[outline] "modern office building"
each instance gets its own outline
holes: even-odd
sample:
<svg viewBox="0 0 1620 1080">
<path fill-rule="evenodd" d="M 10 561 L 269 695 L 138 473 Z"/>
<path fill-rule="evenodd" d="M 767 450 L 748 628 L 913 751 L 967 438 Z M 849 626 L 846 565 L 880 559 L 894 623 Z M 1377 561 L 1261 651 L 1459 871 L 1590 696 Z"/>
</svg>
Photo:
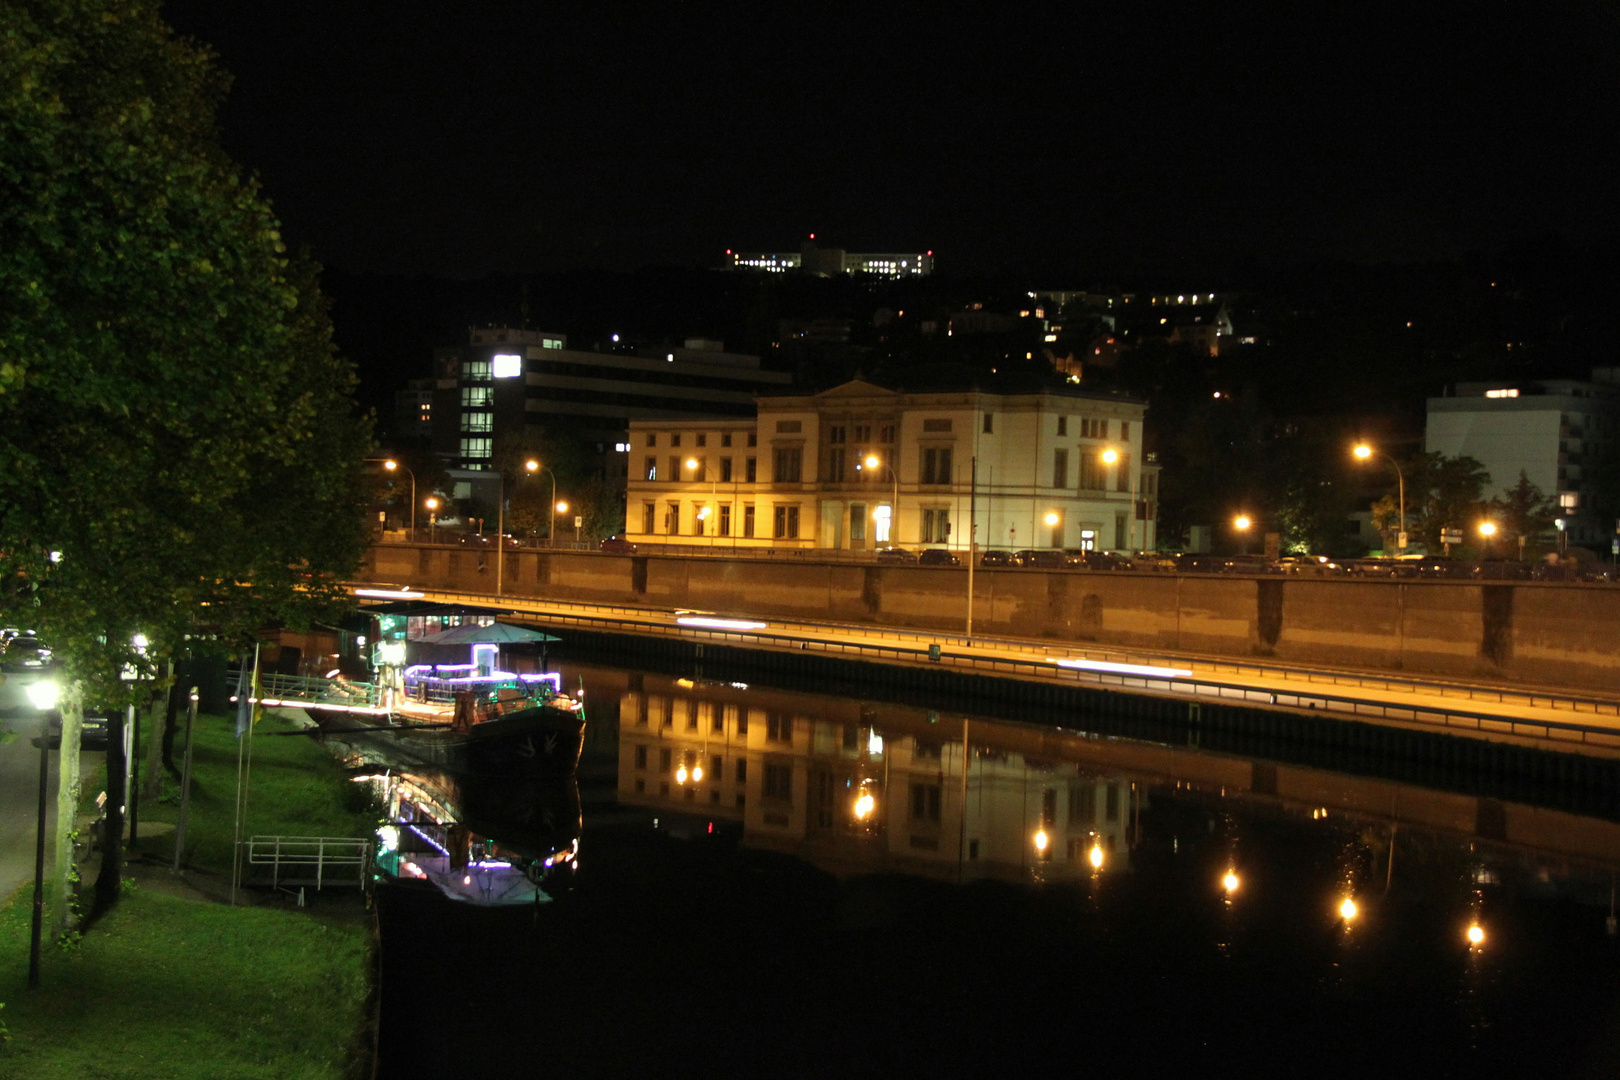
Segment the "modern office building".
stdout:
<svg viewBox="0 0 1620 1080">
<path fill-rule="evenodd" d="M 934 258 L 932 250 L 922 253 L 851 253 L 841 249 L 818 245 L 813 238 L 804 243 L 798 253 L 770 252 L 726 252 L 728 268 L 780 273 L 797 270 L 808 274 L 829 277 L 841 274 L 868 274 L 894 280 L 925 276 L 933 272 Z"/>
<path fill-rule="evenodd" d="M 1572 544 L 1608 546 L 1614 523 L 1595 517 L 1592 465 L 1616 452 L 1616 437 L 1620 430 L 1620 368 L 1597 368 L 1589 381 L 1555 380 L 1458 383 L 1447 396 L 1428 399 L 1424 449 L 1450 456 L 1466 455 L 1480 461 L 1492 478 L 1487 497 L 1503 495 L 1517 484 L 1521 472 L 1547 496 L 1557 498 L 1563 512 L 1564 527 Z"/>
<path fill-rule="evenodd" d="M 861 550 L 890 546 L 968 548 L 971 537 L 980 547 L 1151 550 L 1156 546 L 1157 466 L 1142 464 L 1144 402 L 1136 398 L 1070 387 L 992 393 L 978 388 L 900 392 L 857 379 L 815 395 L 760 397 L 756 417 L 681 421 L 631 420 L 626 536 L 635 542 Z"/>
<path fill-rule="evenodd" d="M 436 354 L 436 381 L 431 408 L 434 452 L 451 467 L 472 470 L 490 469 L 498 445 L 534 426 L 564 429 L 583 440 L 607 461 L 617 454 L 621 469 L 608 471 L 608 476 L 621 475 L 630 422 L 696 416 L 751 417 L 756 393 L 784 389 L 792 382 L 790 374 L 764 369 L 758 357 L 726 352 L 721 342 L 692 338 L 684 346 L 651 352 L 599 352 L 570 349 L 564 334 L 505 327 L 472 328 L 466 346 L 441 349 Z"/>
</svg>

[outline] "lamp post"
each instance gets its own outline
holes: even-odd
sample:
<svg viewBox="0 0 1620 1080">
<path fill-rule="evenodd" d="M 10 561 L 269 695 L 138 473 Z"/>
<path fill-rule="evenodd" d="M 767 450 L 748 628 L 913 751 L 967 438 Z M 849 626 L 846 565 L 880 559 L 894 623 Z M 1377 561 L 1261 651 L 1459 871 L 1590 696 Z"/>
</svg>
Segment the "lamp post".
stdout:
<svg viewBox="0 0 1620 1080">
<path fill-rule="evenodd" d="M 1127 523 L 1127 534 L 1126 555 L 1134 554 L 1134 523 L 1136 519 L 1138 498 L 1137 485 L 1139 470 L 1133 470 L 1130 474 L 1130 493 L 1131 505 Z M 1110 447 L 1103 450 L 1099 456 L 1101 462 L 1106 465 L 1114 465 L 1121 462 L 1122 454 L 1119 450 Z"/>
<path fill-rule="evenodd" d="M 887 470 L 893 482 L 893 494 L 890 506 L 890 516 L 888 544 L 898 544 L 898 480 L 897 475 L 892 467 L 876 455 L 868 455 L 863 463 L 866 468 L 876 469 L 881 467 Z"/>
<path fill-rule="evenodd" d="M 32 989 L 39 987 L 44 903 L 44 862 L 46 827 L 50 720 L 57 704 L 59 690 L 55 682 L 35 682 L 26 688 L 28 699 L 41 716 L 40 752 L 34 886 L 30 939 L 28 987 Z"/>
<path fill-rule="evenodd" d="M 504 488 L 504 471 L 499 472 L 497 539 L 497 595 L 503 593 L 504 577 L 504 509 L 505 505 Z M 524 469 L 531 474 L 539 468 L 539 463 L 533 459 L 524 461 Z"/>
<path fill-rule="evenodd" d="M 1494 522 L 1488 521 L 1484 521 L 1477 527 L 1480 534 L 1484 539 L 1485 550 L 1484 551 L 1485 557 L 1488 561 L 1491 551 L 1491 541 L 1497 531 L 1497 527 Z"/>
<path fill-rule="evenodd" d="M 430 510 L 430 543 L 436 542 L 436 512 L 439 507 L 441 501 L 436 497 L 430 497 L 425 500 L 425 506 Z"/>
<path fill-rule="evenodd" d="M 1247 555 L 1247 541 L 1248 531 L 1251 527 L 1253 521 L 1245 514 L 1240 514 L 1233 520 L 1233 526 L 1238 531 L 1241 555 Z"/>
<path fill-rule="evenodd" d="M 1390 463 L 1397 473 L 1399 494 L 1399 522 L 1398 547 L 1403 553 L 1407 546 L 1406 503 L 1404 485 L 1404 474 L 1398 462 L 1388 454 L 1375 450 L 1370 445 L 1363 443 L 1354 447 L 1352 451 L 1355 457 L 1361 460 L 1367 460 L 1375 454 L 1382 457 Z"/>
<path fill-rule="evenodd" d="M 695 473 L 694 479 L 699 483 L 707 473 L 711 483 L 711 507 L 717 505 L 717 478 L 709 472 L 706 461 L 700 462 L 696 457 L 687 459 L 684 463 L 686 469 Z M 705 531 L 709 538 L 711 547 L 715 546 L 717 538 L 715 531 L 706 526 Z M 706 521 L 710 512 L 710 508 L 706 507 L 697 516 L 698 520 Z"/>
<path fill-rule="evenodd" d="M 391 458 L 382 460 L 384 468 L 391 472 L 395 471 L 400 468 L 404 468 L 411 480 L 411 534 L 413 543 L 415 539 L 416 481 L 414 471 L 397 460 Z"/>
</svg>

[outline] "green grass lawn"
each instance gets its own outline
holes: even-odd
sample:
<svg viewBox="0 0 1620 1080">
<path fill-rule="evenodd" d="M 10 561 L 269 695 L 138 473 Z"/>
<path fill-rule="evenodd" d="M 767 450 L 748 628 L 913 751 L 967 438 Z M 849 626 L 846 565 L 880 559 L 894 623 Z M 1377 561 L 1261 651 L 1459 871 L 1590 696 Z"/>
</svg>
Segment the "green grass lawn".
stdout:
<svg viewBox="0 0 1620 1080">
<path fill-rule="evenodd" d="M 348 783 L 328 749 L 307 736 L 277 734 L 296 730 L 293 722 L 268 714 L 258 723 L 253 740 L 247 811 L 242 836 L 277 835 L 348 837 L 370 836 L 379 814 L 370 801 L 370 786 Z M 186 865 L 225 874 L 230 870 L 234 820 L 238 747 L 232 718 L 199 715 L 194 738 L 192 790 L 186 837 Z M 163 797 L 157 804 L 143 800 L 139 811 L 141 823 L 177 821 L 179 806 L 179 784 L 165 777 Z M 140 841 L 140 851 L 162 858 L 173 858 L 173 836 L 167 833 Z M 175 754 L 177 766 L 183 754 L 183 729 L 177 736 Z"/>
<path fill-rule="evenodd" d="M 26 887 L 0 909 L 0 1027 L 10 1038 L 0 1042 L 0 1080 L 75 1078 L 341 1078 L 365 1066 L 369 927 L 354 915 L 333 919 L 297 909 L 232 907 L 136 888 L 71 947 L 46 945 L 41 990 L 25 989 L 31 893 Z M 272 735 L 293 728 L 291 722 L 267 715 L 255 732 L 249 803 L 243 834 L 367 837 L 377 821 L 365 785 L 351 784 L 326 749 L 307 737 Z M 222 876 L 230 873 L 238 747 L 229 717 L 201 716 L 196 728 L 186 859 L 188 867 Z M 178 785 L 165 780 L 163 798 L 141 806 L 142 824 L 177 819 Z M 142 839 L 141 850 L 165 862 L 173 855 L 173 833 Z"/>
<path fill-rule="evenodd" d="M 0 1076 L 11 1080 L 83 1077 L 174 1080 L 264 1077 L 331 1080 L 350 1074 L 363 1055 L 364 1004 L 368 988 L 367 933 L 363 926 L 325 923 L 296 910 L 229 907 L 136 889 L 73 948 L 47 947 L 41 990 L 25 990 L 29 915 L 26 892 L 0 914 L 0 944 L 7 960 L 0 967 L 0 1017 L 10 1030 L 10 1041 L 0 1045 Z"/>
</svg>

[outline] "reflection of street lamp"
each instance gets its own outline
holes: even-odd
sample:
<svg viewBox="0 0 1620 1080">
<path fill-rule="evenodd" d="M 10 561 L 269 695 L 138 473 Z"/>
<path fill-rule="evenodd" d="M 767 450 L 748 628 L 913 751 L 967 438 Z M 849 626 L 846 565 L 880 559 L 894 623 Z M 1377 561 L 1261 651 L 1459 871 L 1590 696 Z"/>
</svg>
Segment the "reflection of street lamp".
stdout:
<svg viewBox="0 0 1620 1080">
<path fill-rule="evenodd" d="M 898 543 L 898 480 L 897 475 L 892 467 L 874 454 L 866 457 L 863 463 L 866 468 L 875 469 L 880 467 L 887 470 L 893 482 L 893 495 L 891 501 L 891 508 L 887 543 L 893 544 Z"/>
<path fill-rule="evenodd" d="M 32 706 L 40 712 L 41 722 L 35 873 L 31 928 L 28 988 L 38 988 L 40 980 L 41 947 L 44 901 L 44 856 L 45 848 L 50 720 L 56 707 L 60 690 L 55 682 L 35 682 L 26 686 L 26 694 Z"/>
<path fill-rule="evenodd" d="M 1126 551 L 1127 555 L 1134 553 L 1134 525 L 1137 515 L 1137 482 L 1140 471 L 1132 470 L 1130 474 L 1130 489 L 1131 507 L 1127 522 L 1127 538 Z M 1115 465 L 1121 463 L 1122 453 L 1111 447 L 1103 450 L 1098 457 L 1104 465 Z"/>
<path fill-rule="evenodd" d="M 1387 460 L 1394 468 L 1397 474 L 1399 487 L 1399 501 L 1400 525 L 1397 545 L 1403 552 L 1407 546 L 1406 504 L 1404 488 L 1404 474 L 1399 464 L 1391 455 L 1375 450 L 1367 444 L 1359 444 L 1353 448 L 1352 454 L 1360 460 L 1369 460 L 1375 453 Z"/>
<path fill-rule="evenodd" d="M 436 512 L 440 505 L 440 500 L 435 497 L 430 497 L 425 500 L 425 505 L 430 511 L 430 543 L 436 542 Z"/>
<path fill-rule="evenodd" d="M 403 467 L 410 477 L 411 481 L 411 526 L 412 539 L 414 543 L 416 498 L 415 494 L 416 484 L 414 473 L 409 467 L 394 459 L 382 459 L 382 463 L 385 469 L 391 472 Z"/>
</svg>

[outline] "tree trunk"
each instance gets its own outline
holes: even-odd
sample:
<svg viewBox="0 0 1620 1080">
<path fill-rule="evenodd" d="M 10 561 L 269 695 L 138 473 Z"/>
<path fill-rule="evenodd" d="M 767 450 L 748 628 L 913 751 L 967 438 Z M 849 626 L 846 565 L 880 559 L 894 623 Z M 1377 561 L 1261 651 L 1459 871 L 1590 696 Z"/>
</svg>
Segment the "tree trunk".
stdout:
<svg viewBox="0 0 1620 1080">
<path fill-rule="evenodd" d="M 155 806 L 161 794 L 162 769 L 166 756 L 172 751 L 172 708 L 167 704 L 173 700 L 175 693 L 174 665 L 172 659 L 165 663 L 165 672 L 169 682 L 167 689 L 156 693 L 148 709 L 148 719 L 145 739 L 146 745 L 145 777 L 142 794 L 142 799 Z"/>
<path fill-rule="evenodd" d="M 181 771 L 174 759 L 178 712 L 181 704 L 182 696 L 177 673 L 168 692 L 161 742 L 161 763 L 174 779 L 179 780 Z M 157 781 L 157 774 L 154 769 L 153 780 Z M 171 673 L 175 672 L 175 667 L 171 663 Z"/>
<path fill-rule="evenodd" d="M 55 903 L 52 910 L 51 937 L 56 938 L 73 929 L 77 922 L 76 892 L 78 877 L 74 856 L 74 844 L 81 785 L 79 749 L 83 724 L 83 698 L 81 685 L 75 681 L 63 687 L 60 708 L 62 718 L 60 748 L 58 754 L 59 773 L 55 835 Z"/>
<path fill-rule="evenodd" d="M 106 755 L 106 800 L 101 842 L 101 867 L 96 883 L 95 909 L 102 913 L 115 905 L 120 897 L 124 822 L 126 756 L 125 751 L 125 710 L 119 708 L 108 720 L 108 745 Z"/>
</svg>

